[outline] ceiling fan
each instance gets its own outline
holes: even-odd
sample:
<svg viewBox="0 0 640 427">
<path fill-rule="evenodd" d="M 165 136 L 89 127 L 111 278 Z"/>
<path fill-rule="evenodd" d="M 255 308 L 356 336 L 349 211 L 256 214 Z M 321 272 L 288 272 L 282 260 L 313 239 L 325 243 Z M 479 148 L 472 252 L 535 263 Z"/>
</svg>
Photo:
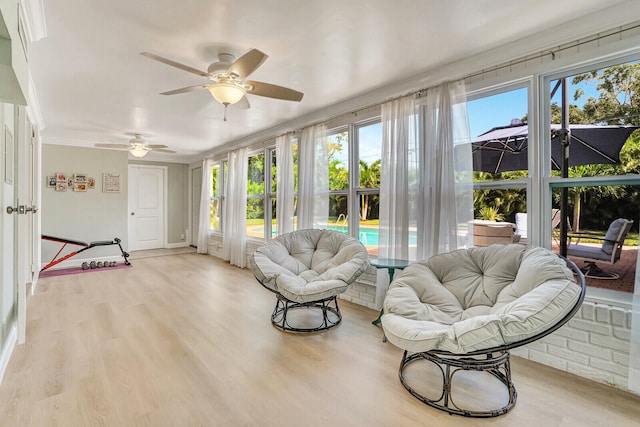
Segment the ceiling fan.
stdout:
<svg viewBox="0 0 640 427">
<path fill-rule="evenodd" d="M 143 134 L 135 133 L 131 134 L 127 134 L 135 137 L 130 140 L 128 144 L 113 144 L 99 143 L 95 144 L 95 147 L 121 150 L 128 150 L 132 156 L 139 158 L 146 156 L 149 151 L 152 151 L 168 153 L 177 153 L 171 149 L 170 151 L 166 145 L 151 144 L 145 139 Z"/>
<path fill-rule="evenodd" d="M 245 80 L 252 73 L 268 58 L 266 54 L 253 48 L 236 60 L 232 54 L 224 53 L 218 55 L 219 61 L 210 64 L 206 72 L 148 52 L 142 52 L 141 55 L 199 76 L 207 78 L 210 82 L 181 88 L 161 93 L 163 95 L 173 95 L 201 89 L 208 89 L 215 100 L 225 106 L 225 122 L 227 106 L 242 102 L 247 109 L 249 105 L 245 95 L 249 94 L 283 100 L 299 102 L 303 97 L 303 93 L 292 89 L 264 82 Z"/>
</svg>

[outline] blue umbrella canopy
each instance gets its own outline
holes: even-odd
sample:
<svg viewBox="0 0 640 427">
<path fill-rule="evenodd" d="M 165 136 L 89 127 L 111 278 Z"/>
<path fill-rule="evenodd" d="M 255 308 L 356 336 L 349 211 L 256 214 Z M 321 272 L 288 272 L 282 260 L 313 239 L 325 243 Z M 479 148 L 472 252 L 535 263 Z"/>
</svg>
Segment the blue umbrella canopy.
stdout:
<svg viewBox="0 0 640 427">
<path fill-rule="evenodd" d="M 496 127 L 472 140 L 473 170 L 492 173 L 523 170 L 528 170 L 528 124 L 517 124 L 509 126 Z M 571 137 L 569 160 L 569 166 L 575 166 L 593 164 L 620 164 L 619 153 L 632 132 L 636 130 L 638 126 L 607 126 L 585 125 L 570 125 Z M 557 124 L 551 124 L 551 160 L 553 169 L 559 170 L 562 163 L 562 147 L 559 136 L 561 125 Z"/>
</svg>

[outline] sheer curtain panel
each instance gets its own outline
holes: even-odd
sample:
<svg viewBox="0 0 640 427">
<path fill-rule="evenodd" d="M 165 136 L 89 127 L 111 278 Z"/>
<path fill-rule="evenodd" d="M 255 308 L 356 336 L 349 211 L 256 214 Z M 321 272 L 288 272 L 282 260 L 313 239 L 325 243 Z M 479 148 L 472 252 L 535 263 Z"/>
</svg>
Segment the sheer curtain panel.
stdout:
<svg viewBox="0 0 640 427">
<path fill-rule="evenodd" d="M 443 84 L 427 90 L 426 95 L 420 102 L 421 125 L 420 158 L 420 181 L 422 189 L 419 191 L 418 210 L 422 217 L 418 218 L 418 234 L 417 239 L 418 259 L 423 259 L 439 253 L 448 252 L 465 246 L 468 240 L 468 233 L 472 231 L 468 224 L 473 218 L 473 180 L 471 148 L 464 81 Z"/>
<path fill-rule="evenodd" d="M 248 148 L 242 148 L 229 154 L 228 169 L 228 178 L 226 182 L 224 212 L 224 229 L 223 252 L 223 259 L 230 261 L 231 264 L 243 268 L 246 266 L 246 214 L 247 192 L 248 162 Z"/>
<path fill-rule="evenodd" d="M 298 169 L 299 179 L 298 184 L 299 188 L 298 195 L 298 229 L 319 228 L 326 228 L 328 220 L 329 206 L 329 180 L 326 133 L 326 126 L 322 124 L 303 129 L 301 140 L 299 144 L 299 165 Z"/>
<path fill-rule="evenodd" d="M 381 105 L 382 136 L 382 153 L 380 190 L 379 233 L 378 247 L 379 257 L 388 258 L 410 259 L 409 242 L 410 226 L 415 224 L 416 207 L 414 202 L 416 197 L 416 160 L 415 156 L 417 148 L 415 103 L 412 95 L 392 101 Z M 412 258 L 415 259 L 415 250 Z"/>
<path fill-rule="evenodd" d="M 295 139 L 291 134 L 280 136 L 276 140 L 276 227 L 278 235 L 292 232 L 294 228 L 293 220 L 294 214 L 294 176 L 293 143 Z"/>
<path fill-rule="evenodd" d="M 197 248 L 197 253 L 204 254 L 208 254 L 210 223 L 210 203 L 212 184 L 211 169 L 213 162 L 209 159 L 205 159 L 202 164 L 202 173 L 201 190 L 199 216 L 199 222 Z"/>
</svg>

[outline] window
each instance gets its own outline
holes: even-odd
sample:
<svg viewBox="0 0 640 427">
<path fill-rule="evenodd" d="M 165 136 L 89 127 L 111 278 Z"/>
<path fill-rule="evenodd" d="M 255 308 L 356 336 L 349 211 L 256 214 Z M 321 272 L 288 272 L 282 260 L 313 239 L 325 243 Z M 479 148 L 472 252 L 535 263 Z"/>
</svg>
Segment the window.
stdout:
<svg viewBox="0 0 640 427">
<path fill-rule="evenodd" d="M 546 113 L 550 123 L 550 137 L 545 138 L 548 173 L 551 177 L 549 187 L 553 207 L 559 210 L 565 201 L 566 210 L 560 222 L 566 225 L 569 242 L 575 243 L 577 234 L 586 232 L 594 234 L 604 235 L 612 221 L 619 217 L 635 221 L 624 243 L 619 261 L 614 264 L 597 263 L 598 267 L 606 271 L 619 274 L 619 279 L 600 280 L 597 275 L 587 275 L 587 285 L 594 287 L 613 289 L 632 293 L 635 280 L 635 267 L 638 245 L 638 226 L 637 207 L 640 203 L 640 132 L 627 126 L 640 126 L 640 111 L 637 106 L 640 95 L 640 62 L 632 62 L 580 69 L 573 72 L 548 78 L 548 100 L 546 104 Z M 571 133 L 566 174 L 562 177 L 563 150 L 557 132 L 563 123 L 568 124 Z M 561 240 L 555 232 L 552 244 L 553 249 L 561 253 Z M 601 241 L 581 238 L 580 244 L 595 246 L 601 245 Z M 584 266 L 583 259 L 570 257 L 580 267 Z M 569 118 L 562 119 L 563 106 Z"/>
<path fill-rule="evenodd" d="M 529 140 L 528 135 L 528 87 L 515 87 L 511 86 L 488 94 L 476 94 L 467 102 L 473 157 L 474 181 L 474 218 L 483 220 L 502 221 L 516 223 L 516 213 L 527 213 L 527 189 Z"/>
<path fill-rule="evenodd" d="M 247 207 L 246 211 L 247 231 L 247 236 L 261 238 L 265 238 L 265 153 L 262 152 L 248 157 L 247 196 Z"/>
<path fill-rule="evenodd" d="M 382 149 L 382 127 L 379 121 L 373 122 L 369 121 L 333 131 L 327 138 L 329 169 L 329 223 L 327 228 L 334 229 L 358 238 L 372 255 L 377 253 L 378 245 L 381 157 Z"/>
<path fill-rule="evenodd" d="M 224 176 L 223 176 L 220 164 L 212 166 L 211 171 L 210 213 L 210 229 L 217 232 L 221 232 L 222 228 L 221 220 L 222 208 L 222 191 L 224 187 Z M 227 166 L 227 162 L 224 162 L 223 168 Z"/>
<path fill-rule="evenodd" d="M 378 245 L 379 219 L 380 188 L 382 146 L 382 124 L 378 122 L 357 126 L 356 130 L 358 161 L 358 186 L 356 190 L 359 218 L 357 233 L 360 241 L 367 249 L 369 253 L 377 253 Z"/>
<path fill-rule="evenodd" d="M 328 135 L 327 140 L 327 147 L 329 170 L 329 216 L 327 228 L 337 230 L 347 234 L 349 233 L 349 144 L 349 135 L 348 131 L 344 130 Z"/>
</svg>

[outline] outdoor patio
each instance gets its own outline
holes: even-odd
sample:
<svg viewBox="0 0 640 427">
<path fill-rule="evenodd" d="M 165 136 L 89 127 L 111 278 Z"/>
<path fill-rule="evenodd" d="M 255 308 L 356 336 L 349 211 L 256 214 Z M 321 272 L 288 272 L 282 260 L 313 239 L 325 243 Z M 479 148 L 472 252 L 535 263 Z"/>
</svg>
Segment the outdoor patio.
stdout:
<svg viewBox="0 0 640 427">
<path fill-rule="evenodd" d="M 607 289 L 632 293 L 634 292 L 635 273 L 637 261 L 637 257 L 638 247 L 624 246 L 622 250 L 620 260 L 613 265 L 609 265 L 605 263 L 598 263 L 598 266 L 605 271 L 617 273 L 620 277 L 614 280 L 605 280 L 586 278 L 587 285 L 591 287 Z M 578 258 L 568 257 L 580 268 L 584 266 L 584 261 Z M 558 246 L 554 243 L 553 248 L 554 252 L 558 253 Z"/>
</svg>

